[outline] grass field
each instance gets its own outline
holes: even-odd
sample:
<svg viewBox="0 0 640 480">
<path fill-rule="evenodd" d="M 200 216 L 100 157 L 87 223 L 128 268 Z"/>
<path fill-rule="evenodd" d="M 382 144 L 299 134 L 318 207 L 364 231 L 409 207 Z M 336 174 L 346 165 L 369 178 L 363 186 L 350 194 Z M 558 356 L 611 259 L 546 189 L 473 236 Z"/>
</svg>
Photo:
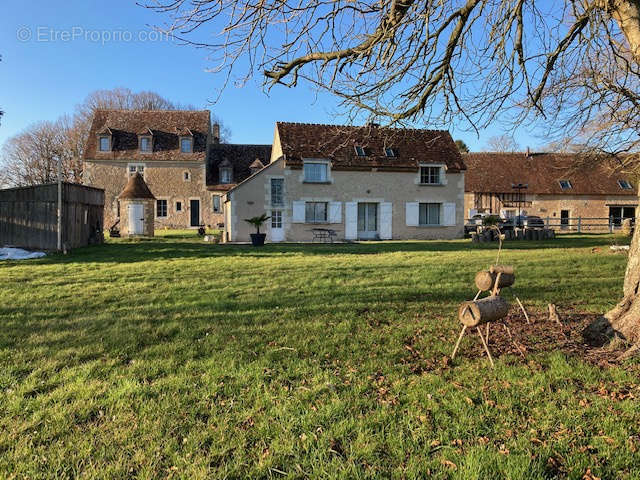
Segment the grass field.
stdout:
<svg viewBox="0 0 640 480">
<path fill-rule="evenodd" d="M 604 367 L 560 348 L 497 356 L 495 371 L 479 353 L 477 338 L 466 338 L 456 362 L 446 363 L 459 328 L 453 315 L 460 301 L 474 297 L 473 275 L 496 260 L 495 245 L 472 245 L 469 241 L 380 243 L 348 245 L 283 245 L 263 247 L 209 245 L 185 234 L 169 234 L 147 241 L 120 241 L 37 260 L 0 263 L 0 478 L 401 478 L 528 479 L 551 478 L 640 478 L 640 421 L 638 361 Z M 609 253 L 608 244 L 625 241 L 611 236 L 565 236 L 550 243 L 510 242 L 502 253 L 503 262 L 517 266 L 516 292 L 535 316 L 551 301 L 563 312 L 601 312 L 613 305 L 620 295 L 626 256 Z M 518 338 L 525 345 L 534 338 Z"/>
</svg>

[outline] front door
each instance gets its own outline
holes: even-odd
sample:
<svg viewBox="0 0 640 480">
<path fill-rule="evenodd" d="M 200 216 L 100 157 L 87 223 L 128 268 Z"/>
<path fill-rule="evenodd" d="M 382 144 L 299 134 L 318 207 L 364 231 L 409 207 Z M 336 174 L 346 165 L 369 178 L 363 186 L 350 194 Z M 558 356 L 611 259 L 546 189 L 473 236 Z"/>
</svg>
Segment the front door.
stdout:
<svg viewBox="0 0 640 480">
<path fill-rule="evenodd" d="M 129 235 L 143 235 L 144 231 L 144 205 L 140 204 L 129 204 L 128 207 Z"/>
<path fill-rule="evenodd" d="M 378 230 L 378 203 L 358 203 L 358 239 L 375 239 L 379 237 Z"/>
<path fill-rule="evenodd" d="M 284 240 L 283 215 L 282 210 L 271 210 L 270 228 L 270 240 L 273 242 L 280 242 Z"/>
<path fill-rule="evenodd" d="M 190 227 L 196 227 L 200 225 L 200 199 L 190 199 Z"/>
<path fill-rule="evenodd" d="M 565 230 L 569 228 L 569 217 L 570 213 L 569 210 L 561 210 L 560 215 L 560 221 L 561 229 Z"/>
</svg>

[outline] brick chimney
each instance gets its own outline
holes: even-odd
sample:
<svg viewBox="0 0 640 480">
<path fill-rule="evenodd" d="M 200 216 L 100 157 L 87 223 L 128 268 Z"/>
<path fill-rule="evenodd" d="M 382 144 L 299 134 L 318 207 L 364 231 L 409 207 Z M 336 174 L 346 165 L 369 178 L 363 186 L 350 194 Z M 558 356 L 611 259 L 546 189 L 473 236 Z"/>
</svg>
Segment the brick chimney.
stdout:
<svg viewBox="0 0 640 480">
<path fill-rule="evenodd" d="M 221 143 L 220 142 L 220 126 L 217 122 L 212 125 L 212 133 L 211 131 L 212 137 L 212 143 L 217 144 Z"/>
</svg>

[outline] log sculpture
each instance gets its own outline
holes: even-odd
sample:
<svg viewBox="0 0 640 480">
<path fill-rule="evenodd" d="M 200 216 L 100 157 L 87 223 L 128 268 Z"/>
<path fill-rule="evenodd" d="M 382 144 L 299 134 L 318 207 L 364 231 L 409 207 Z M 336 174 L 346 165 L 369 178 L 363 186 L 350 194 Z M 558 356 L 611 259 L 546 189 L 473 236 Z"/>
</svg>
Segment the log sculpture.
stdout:
<svg viewBox="0 0 640 480">
<path fill-rule="evenodd" d="M 462 324 L 467 327 L 476 327 L 480 325 L 502 319 L 507 315 L 509 308 L 508 302 L 502 297 L 497 295 L 493 295 L 476 301 L 464 302 L 459 309 L 459 319 Z"/>
<path fill-rule="evenodd" d="M 475 279 L 475 284 L 480 291 L 487 291 L 492 290 L 495 288 L 504 288 L 512 286 L 515 281 L 515 276 L 513 267 L 509 266 L 494 266 L 488 271 L 481 271 L 476 274 Z"/>
</svg>

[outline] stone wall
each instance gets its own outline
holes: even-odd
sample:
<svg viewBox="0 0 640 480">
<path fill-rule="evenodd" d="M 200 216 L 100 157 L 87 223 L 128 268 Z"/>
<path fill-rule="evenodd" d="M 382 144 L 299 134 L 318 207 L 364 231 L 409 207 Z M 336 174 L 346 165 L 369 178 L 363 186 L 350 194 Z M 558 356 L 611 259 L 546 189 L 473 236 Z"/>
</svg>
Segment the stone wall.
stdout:
<svg viewBox="0 0 640 480">
<path fill-rule="evenodd" d="M 121 214 L 119 228 L 120 226 L 120 232 L 122 236 L 131 236 L 129 229 L 129 217 L 128 215 L 129 211 L 128 206 L 131 204 L 144 204 L 144 225 L 143 227 L 144 231 L 143 236 L 154 236 L 155 201 L 150 199 L 123 199 L 121 202 Z"/>
<path fill-rule="evenodd" d="M 221 200 L 220 212 L 213 212 L 213 195 L 222 193 L 211 192 L 207 190 L 205 182 L 205 163 L 193 162 L 165 162 L 161 161 L 143 162 L 137 160 L 129 162 L 109 161 L 85 161 L 84 178 L 84 184 L 105 189 L 105 227 L 108 228 L 115 222 L 118 215 L 118 206 L 117 197 L 122 191 L 128 179 L 128 164 L 144 164 L 144 179 L 156 199 L 162 199 L 167 201 L 167 217 L 155 217 L 155 228 L 190 228 L 191 213 L 190 206 L 190 200 L 199 200 L 200 208 L 200 214 L 199 223 L 217 228 L 218 223 L 224 223 L 223 204 Z M 181 208 L 178 212 L 178 201 Z M 122 207 L 119 212 L 122 216 Z"/>
<path fill-rule="evenodd" d="M 464 173 L 446 174 L 446 185 L 419 185 L 418 172 L 330 171 L 330 182 L 326 184 L 311 184 L 303 182 L 303 170 L 285 168 L 283 159 L 279 159 L 232 191 L 228 205 L 229 241 L 247 241 L 255 228 L 242 220 L 275 210 L 282 210 L 285 241 L 312 241 L 311 229 L 317 226 L 336 230 L 338 239 L 345 239 L 345 202 L 355 202 L 392 203 L 392 239 L 449 239 L 463 237 L 463 205 Z M 405 212 L 407 202 L 456 203 L 456 226 L 407 226 Z M 340 223 L 313 224 L 293 222 L 293 201 L 341 202 L 341 219 Z M 284 178 L 284 207 L 272 207 L 270 203 L 270 178 Z M 271 242 L 270 221 L 265 229 L 267 240 Z"/>
</svg>

